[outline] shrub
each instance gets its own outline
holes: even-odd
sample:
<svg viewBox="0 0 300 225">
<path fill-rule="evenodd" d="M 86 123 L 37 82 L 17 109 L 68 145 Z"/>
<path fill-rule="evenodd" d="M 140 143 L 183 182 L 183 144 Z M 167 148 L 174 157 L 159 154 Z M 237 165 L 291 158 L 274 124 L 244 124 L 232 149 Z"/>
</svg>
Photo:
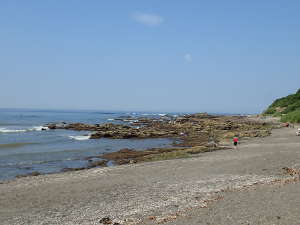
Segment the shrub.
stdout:
<svg viewBox="0 0 300 225">
<path fill-rule="evenodd" d="M 266 114 L 274 114 L 276 111 L 276 109 L 274 108 L 269 108 L 263 113 Z"/>
<path fill-rule="evenodd" d="M 300 123 L 300 109 L 297 110 L 292 112 L 287 113 L 286 115 L 282 116 L 281 121 L 283 122 L 287 122 Z"/>
<path fill-rule="evenodd" d="M 288 114 L 294 111 L 299 110 L 300 110 L 300 89 L 294 94 L 288 95 L 288 96 L 277 99 L 270 105 L 264 113 L 264 114 L 269 115 L 279 116 L 282 114 Z M 283 109 L 284 110 L 279 110 L 279 109 Z"/>
</svg>

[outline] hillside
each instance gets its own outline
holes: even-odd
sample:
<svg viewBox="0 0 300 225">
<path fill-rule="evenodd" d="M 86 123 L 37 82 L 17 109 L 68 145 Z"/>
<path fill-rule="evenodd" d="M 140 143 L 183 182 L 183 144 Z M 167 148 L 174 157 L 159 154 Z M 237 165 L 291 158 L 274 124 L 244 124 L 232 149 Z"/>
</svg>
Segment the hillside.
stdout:
<svg viewBox="0 0 300 225">
<path fill-rule="evenodd" d="M 288 95 L 288 96 L 277 99 L 270 105 L 264 113 L 266 115 L 281 116 L 281 120 L 284 122 L 295 122 L 299 123 L 300 121 L 300 89 L 294 94 Z"/>
</svg>

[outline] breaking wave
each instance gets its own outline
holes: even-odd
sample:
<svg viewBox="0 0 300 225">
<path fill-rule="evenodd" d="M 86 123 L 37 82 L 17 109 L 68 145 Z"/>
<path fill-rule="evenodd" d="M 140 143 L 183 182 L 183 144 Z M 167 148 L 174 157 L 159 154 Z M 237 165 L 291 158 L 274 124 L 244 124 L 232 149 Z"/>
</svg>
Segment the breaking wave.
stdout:
<svg viewBox="0 0 300 225">
<path fill-rule="evenodd" d="M 78 141 L 86 140 L 90 139 L 90 135 L 86 135 L 82 136 L 70 136 L 68 137 L 74 140 L 80 140 Z"/>
<path fill-rule="evenodd" d="M 160 113 L 145 113 L 141 115 L 145 116 L 165 116 L 168 114 Z"/>
<path fill-rule="evenodd" d="M 12 129 L 4 128 L 0 128 L 0 133 L 15 133 L 22 132 L 37 131 L 41 131 L 50 129 L 48 127 L 40 126 L 35 126 L 37 127 L 33 127 L 28 129 Z"/>
<path fill-rule="evenodd" d="M 14 130 L 14 129 L 0 128 L 0 132 L 5 133 L 10 133 L 21 132 L 25 132 L 28 130 L 22 129 Z"/>
<path fill-rule="evenodd" d="M 49 130 L 49 128 L 44 126 L 37 126 L 35 127 L 34 127 L 30 129 L 27 130 L 29 131 L 38 131 Z"/>
</svg>

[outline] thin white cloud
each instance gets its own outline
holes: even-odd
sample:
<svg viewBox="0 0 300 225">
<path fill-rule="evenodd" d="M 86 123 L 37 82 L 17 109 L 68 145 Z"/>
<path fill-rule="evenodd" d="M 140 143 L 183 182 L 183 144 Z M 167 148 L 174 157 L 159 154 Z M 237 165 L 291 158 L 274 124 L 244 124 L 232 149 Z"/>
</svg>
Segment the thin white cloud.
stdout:
<svg viewBox="0 0 300 225">
<path fill-rule="evenodd" d="M 190 53 L 186 53 L 184 56 L 185 61 L 187 62 L 191 62 L 192 60 L 192 55 Z"/>
<path fill-rule="evenodd" d="M 141 23 L 148 26 L 155 26 L 159 25 L 164 22 L 164 18 L 158 15 L 137 12 L 132 14 L 132 19 L 133 19 L 137 22 Z"/>
</svg>

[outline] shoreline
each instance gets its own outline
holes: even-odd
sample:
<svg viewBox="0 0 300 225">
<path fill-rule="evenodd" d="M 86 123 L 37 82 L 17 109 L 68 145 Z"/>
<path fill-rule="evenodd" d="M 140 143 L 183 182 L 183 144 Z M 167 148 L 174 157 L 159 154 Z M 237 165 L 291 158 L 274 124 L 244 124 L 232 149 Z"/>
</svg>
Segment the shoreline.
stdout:
<svg viewBox="0 0 300 225">
<path fill-rule="evenodd" d="M 115 222 L 122 224 L 152 224 L 170 218 L 176 219 L 171 215 L 178 214 L 175 218 L 187 220 L 181 213 L 188 209 L 201 211 L 201 207 L 210 207 L 209 201 L 213 207 L 223 200 L 219 199 L 215 202 L 216 193 L 220 193 L 225 200 L 228 193 L 223 190 L 242 191 L 240 188 L 255 192 L 255 188 L 250 190 L 246 187 L 257 186 L 263 188 L 264 184 L 271 183 L 277 180 L 281 181 L 295 179 L 282 167 L 300 169 L 300 165 L 297 161 L 297 154 L 299 154 L 300 141 L 291 128 L 273 129 L 272 135 L 264 138 L 254 138 L 243 143 L 238 150 L 222 150 L 211 153 L 203 153 L 190 158 L 132 164 L 103 168 L 96 168 L 88 170 L 23 178 L 0 184 L 0 200 L 6 208 L 0 208 L 0 217 L 3 224 L 57 224 L 98 224 L 102 218 L 109 217 Z M 232 208 L 230 213 L 236 213 Z"/>
<path fill-rule="evenodd" d="M 66 167 L 54 173 L 84 170 L 99 167 L 105 167 L 109 165 L 119 165 L 161 160 L 192 157 L 194 155 L 200 153 L 232 148 L 230 140 L 234 135 L 238 135 L 241 139 L 259 136 L 263 137 L 270 135 L 270 130 L 274 125 L 274 120 L 253 116 L 211 115 L 204 113 L 190 114 L 179 117 L 171 117 L 164 115 L 157 118 L 129 117 L 116 118 L 115 121 L 125 121 L 130 123 L 124 125 L 107 123 L 101 124 L 63 123 L 51 123 L 44 126 L 48 129 L 61 129 L 93 132 L 91 139 L 97 138 L 126 139 L 149 139 L 166 138 L 174 141 L 171 146 L 159 148 L 149 148 L 145 150 L 124 148 L 117 151 L 98 155 L 91 155 L 81 159 L 86 161 L 86 165 L 79 167 Z M 19 174 L 12 179 L 29 176 L 37 176 L 45 174 L 37 171 L 33 171 L 26 174 Z"/>
</svg>

